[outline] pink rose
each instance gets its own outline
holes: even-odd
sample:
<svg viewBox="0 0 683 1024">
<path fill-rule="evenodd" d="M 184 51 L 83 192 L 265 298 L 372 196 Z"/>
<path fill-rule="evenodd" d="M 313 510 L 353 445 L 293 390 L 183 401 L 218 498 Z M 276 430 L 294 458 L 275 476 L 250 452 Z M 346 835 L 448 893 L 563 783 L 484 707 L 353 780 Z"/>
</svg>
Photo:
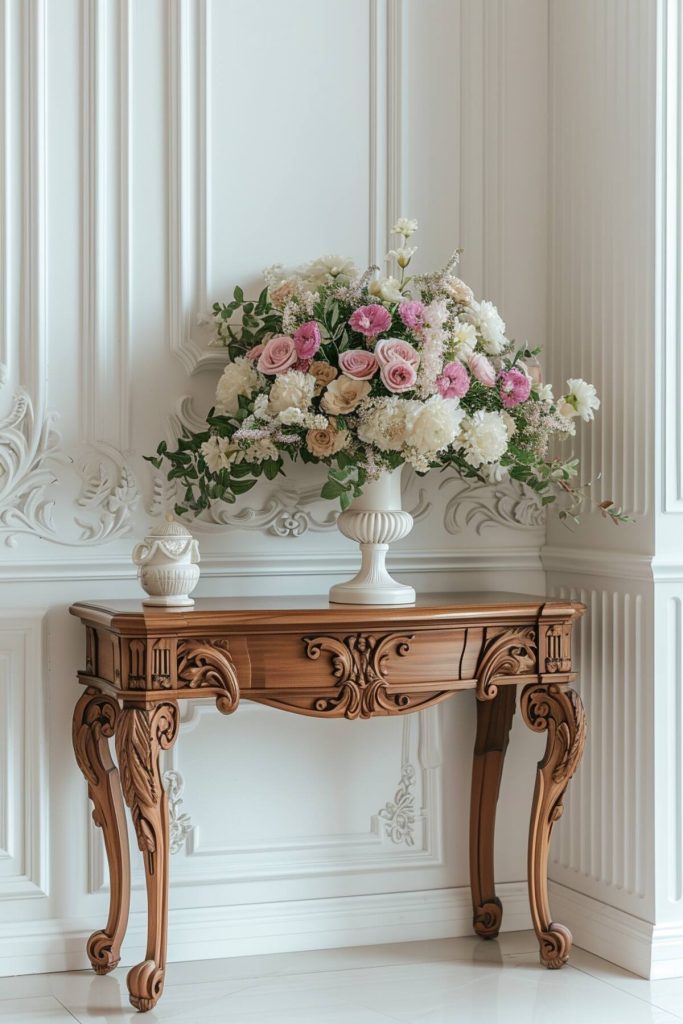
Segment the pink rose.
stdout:
<svg viewBox="0 0 683 1024">
<path fill-rule="evenodd" d="M 246 353 L 246 358 L 252 361 L 257 361 L 263 351 L 265 346 L 262 344 L 258 344 Z"/>
<path fill-rule="evenodd" d="M 320 331 L 317 322 L 313 320 L 304 324 L 295 331 L 293 335 L 293 339 L 299 359 L 311 360 L 315 355 L 320 347 L 321 343 Z"/>
<path fill-rule="evenodd" d="M 365 380 L 374 376 L 378 369 L 378 364 L 377 360 L 373 354 L 365 350 L 359 349 L 351 349 L 340 354 L 339 359 L 339 365 L 341 369 L 347 376 L 357 380 Z"/>
<path fill-rule="evenodd" d="M 461 398 L 468 392 L 470 385 L 470 379 L 466 369 L 459 361 L 453 361 L 444 366 L 442 374 L 438 376 L 435 383 L 438 392 L 444 398 Z"/>
<path fill-rule="evenodd" d="M 275 335 L 269 339 L 258 359 L 257 368 L 266 375 L 282 374 L 292 367 L 298 357 L 293 339 L 285 335 Z"/>
<path fill-rule="evenodd" d="M 404 325 L 411 330 L 417 330 L 424 326 L 424 305 L 418 301 L 402 302 L 399 307 L 399 315 Z"/>
<path fill-rule="evenodd" d="M 480 353 L 474 353 L 469 360 L 469 369 L 478 381 L 486 387 L 494 387 L 496 379 L 496 372 L 490 360 L 484 355 Z"/>
<path fill-rule="evenodd" d="M 354 311 L 349 320 L 349 324 L 353 330 L 368 337 L 376 337 L 390 328 L 392 321 L 391 316 L 386 308 L 378 303 L 360 307 Z"/>
<path fill-rule="evenodd" d="M 380 340 L 376 343 L 374 352 L 380 367 L 396 360 L 404 361 L 408 363 L 416 369 L 419 365 L 420 361 L 420 356 L 413 346 L 409 342 L 399 339 L 388 338 Z"/>
<path fill-rule="evenodd" d="M 388 390 L 396 393 L 406 391 L 414 387 L 416 380 L 416 371 L 414 366 L 403 360 L 397 359 L 383 365 L 380 372 L 382 381 Z"/>
</svg>

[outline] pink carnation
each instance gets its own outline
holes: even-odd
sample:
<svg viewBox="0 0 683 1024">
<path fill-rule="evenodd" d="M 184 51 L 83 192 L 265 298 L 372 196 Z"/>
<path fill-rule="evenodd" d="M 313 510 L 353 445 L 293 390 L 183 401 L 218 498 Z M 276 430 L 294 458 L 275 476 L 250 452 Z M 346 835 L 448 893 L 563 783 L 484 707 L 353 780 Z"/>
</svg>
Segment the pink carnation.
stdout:
<svg viewBox="0 0 683 1024">
<path fill-rule="evenodd" d="M 395 393 L 406 391 L 411 389 L 415 386 L 416 380 L 416 370 L 411 364 L 401 359 L 397 359 L 383 365 L 380 372 L 382 381 L 388 390 Z"/>
<path fill-rule="evenodd" d="M 436 387 L 440 395 L 444 398 L 461 398 L 468 392 L 470 385 L 470 379 L 466 369 L 459 361 L 453 361 L 445 365 L 442 373 L 436 380 Z"/>
<path fill-rule="evenodd" d="M 389 338 L 382 339 L 376 343 L 374 352 L 380 367 L 396 360 L 404 361 L 408 363 L 416 369 L 419 365 L 420 361 L 420 355 L 410 343 L 401 339 Z"/>
<path fill-rule="evenodd" d="M 310 367 L 311 363 L 311 359 L 298 359 L 293 365 L 292 369 L 305 373 L 307 373 Z"/>
<path fill-rule="evenodd" d="M 392 321 L 391 316 L 386 308 L 378 303 L 360 307 L 354 311 L 349 320 L 350 328 L 368 337 L 376 337 L 390 328 Z"/>
<path fill-rule="evenodd" d="M 474 353 L 470 358 L 468 363 L 470 371 L 479 382 L 487 387 L 494 387 L 496 379 L 496 372 L 490 360 L 484 355 L 480 353 Z"/>
<path fill-rule="evenodd" d="M 321 346 L 321 337 L 319 328 L 317 322 L 312 320 L 299 327 L 293 334 L 293 339 L 299 359 L 311 360 Z"/>
<path fill-rule="evenodd" d="M 506 371 L 502 371 L 498 377 L 500 398 L 504 407 L 508 409 L 513 408 L 528 398 L 531 390 L 531 380 L 520 370 L 514 367 Z"/>
<path fill-rule="evenodd" d="M 257 364 L 258 369 L 263 373 L 271 375 L 285 373 L 297 361 L 298 357 L 293 339 L 286 335 L 277 335 L 270 338 L 264 347 Z"/>
<path fill-rule="evenodd" d="M 404 325 L 411 330 L 417 330 L 424 326 L 424 305 L 418 301 L 410 301 L 399 304 L 399 315 Z"/>
<path fill-rule="evenodd" d="M 357 380 L 366 380 L 374 376 L 378 369 L 378 363 L 376 358 L 372 353 L 362 349 L 351 349 L 340 354 L 339 359 L 339 366 L 345 375 Z"/>
</svg>

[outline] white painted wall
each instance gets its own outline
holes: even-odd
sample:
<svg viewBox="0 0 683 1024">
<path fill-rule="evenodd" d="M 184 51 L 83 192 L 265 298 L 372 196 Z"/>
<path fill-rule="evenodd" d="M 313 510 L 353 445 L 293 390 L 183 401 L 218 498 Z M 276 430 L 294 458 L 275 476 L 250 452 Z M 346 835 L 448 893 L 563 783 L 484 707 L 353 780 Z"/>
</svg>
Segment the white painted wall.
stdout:
<svg viewBox="0 0 683 1024">
<path fill-rule="evenodd" d="M 261 267 L 277 259 L 292 263 L 335 249 L 364 261 L 382 256 L 387 225 L 401 212 L 421 219 L 422 265 L 444 262 L 456 244 L 466 246 L 462 273 L 477 289 L 500 303 L 514 336 L 542 341 L 546 331 L 547 0 L 94 0 L 0 0 L 0 118 L 6 143 L 0 163 L 0 362 L 6 367 L 0 451 L 0 974 L 84 966 L 83 937 L 104 920 L 107 884 L 100 842 L 70 750 L 70 720 L 83 653 L 82 629 L 66 612 L 74 600 L 138 595 L 129 550 L 169 499 L 166 486 L 141 459 L 169 429 L 207 409 L 223 356 L 207 346 L 206 309 L 238 281 L 255 287 Z M 191 829 L 172 862 L 171 957 L 180 958 L 469 932 L 467 833 L 473 705 L 466 696 L 411 720 L 326 724 L 244 705 L 230 721 L 192 706 L 168 766 L 181 773 Z M 420 513 L 414 533 L 395 551 L 394 569 L 420 588 L 545 589 L 539 556 L 544 530 L 523 497 L 437 477 L 407 484 L 406 505 Z M 353 547 L 325 523 L 330 509 L 315 500 L 318 481 L 300 474 L 252 492 L 224 521 L 197 526 L 203 557 L 199 594 L 322 592 L 354 563 Z M 503 791 L 498 868 L 508 927 L 528 926 L 524 880 L 527 815 L 540 740 L 516 723 Z M 388 837 L 381 812 L 412 765 L 416 820 L 413 835 Z M 141 956 L 144 904 L 138 864 L 126 962 Z M 292 515 L 305 532 L 290 536 Z"/>
</svg>

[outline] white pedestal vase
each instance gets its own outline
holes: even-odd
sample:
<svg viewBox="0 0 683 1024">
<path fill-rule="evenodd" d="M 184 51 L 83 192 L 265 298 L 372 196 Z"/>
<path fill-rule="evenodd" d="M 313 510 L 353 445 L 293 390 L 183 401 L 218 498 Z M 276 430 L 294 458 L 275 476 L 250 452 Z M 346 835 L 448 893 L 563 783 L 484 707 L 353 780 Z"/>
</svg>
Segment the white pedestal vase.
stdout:
<svg viewBox="0 0 683 1024">
<path fill-rule="evenodd" d="M 413 525 L 413 517 L 401 508 L 401 467 L 366 485 L 362 496 L 353 501 L 350 507 L 339 515 L 337 525 L 343 535 L 359 543 L 361 553 L 361 568 L 354 578 L 344 583 L 334 585 L 330 590 L 330 601 L 335 603 L 372 605 L 393 604 L 412 604 L 415 600 L 415 589 L 394 580 L 386 569 L 385 562 L 389 544 L 407 536 Z"/>
</svg>

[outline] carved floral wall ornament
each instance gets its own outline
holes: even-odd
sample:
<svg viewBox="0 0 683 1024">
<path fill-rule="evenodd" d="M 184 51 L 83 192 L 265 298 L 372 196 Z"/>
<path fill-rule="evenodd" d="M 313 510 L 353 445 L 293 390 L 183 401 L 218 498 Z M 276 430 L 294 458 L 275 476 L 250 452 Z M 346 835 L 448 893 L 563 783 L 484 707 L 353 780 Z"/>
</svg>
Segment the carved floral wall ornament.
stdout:
<svg viewBox="0 0 683 1024">
<path fill-rule="evenodd" d="M 370 634 L 356 633 L 341 639 L 331 636 L 303 637 L 307 656 L 313 660 L 318 659 L 323 651 L 331 655 L 333 675 L 338 679 L 338 693 L 333 697 L 324 697 L 315 701 L 315 710 L 321 713 L 334 711 L 342 712 L 347 719 L 367 718 L 381 709 L 390 712 L 409 706 L 410 698 L 403 694 L 389 695 L 386 674 L 386 661 L 390 653 L 403 657 L 409 654 L 412 636 L 394 633 L 381 636 Z"/>
<path fill-rule="evenodd" d="M 485 528 L 497 525 L 518 530 L 542 529 L 545 524 L 546 514 L 538 495 L 523 483 L 508 479 L 492 484 L 486 484 L 473 480 L 463 479 L 450 474 L 439 486 L 441 493 L 456 489 L 445 506 L 442 523 L 449 534 L 456 534 L 464 531 L 473 526 L 477 534 L 481 534 Z"/>
<path fill-rule="evenodd" d="M 535 671 L 537 661 L 536 654 L 537 643 L 535 627 L 519 627 L 503 631 L 485 640 L 475 674 L 477 681 L 477 700 L 492 700 L 497 696 L 498 686 L 493 680 L 499 676 L 515 676 Z"/>
<path fill-rule="evenodd" d="M 396 845 L 404 845 L 411 847 L 415 845 L 415 828 L 416 816 L 414 788 L 416 780 L 416 769 L 411 763 L 407 762 L 403 764 L 400 781 L 394 796 L 378 813 L 378 817 L 383 821 L 386 836 Z"/>
<path fill-rule="evenodd" d="M 191 817 L 188 813 L 181 811 L 183 800 L 182 795 L 184 788 L 184 780 L 180 772 L 175 769 L 168 769 L 163 772 L 162 779 L 166 789 L 168 800 L 169 810 L 170 854 L 178 854 L 185 845 L 187 837 L 191 835 L 194 829 Z"/>
</svg>

